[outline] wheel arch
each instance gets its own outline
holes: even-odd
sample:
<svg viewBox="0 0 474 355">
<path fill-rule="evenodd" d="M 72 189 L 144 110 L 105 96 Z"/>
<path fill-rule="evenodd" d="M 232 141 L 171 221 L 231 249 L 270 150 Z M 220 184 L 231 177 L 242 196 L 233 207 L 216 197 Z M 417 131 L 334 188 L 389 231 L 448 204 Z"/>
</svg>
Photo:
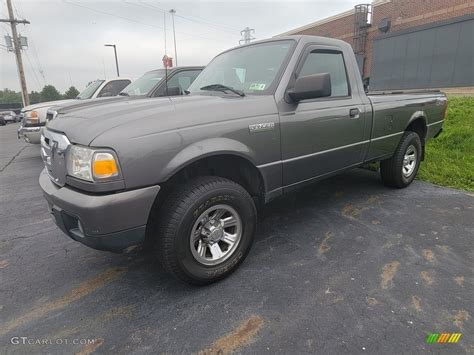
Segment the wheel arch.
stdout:
<svg viewBox="0 0 474 355">
<path fill-rule="evenodd" d="M 426 115 L 424 111 L 416 111 L 410 118 L 404 131 L 409 131 L 417 133 L 420 137 L 422 148 L 421 157 L 422 162 L 425 157 L 425 143 L 428 129 L 427 124 L 427 119 Z"/>
<path fill-rule="evenodd" d="M 259 200 L 264 198 L 266 190 L 264 177 L 258 168 L 255 159 L 255 152 L 250 148 L 241 142 L 229 138 L 219 137 L 197 142 L 190 145 L 183 149 L 172 158 L 163 170 L 162 179 L 164 185 L 172 185 L 177 182 L 182 182 L 191 177 L 205 175 L 220 176 L 229 179 L 242 185 L 249 193 L 253 197 Z"/>
<path fill-rule="evenodd" d="M 426 137 L 427 131 L 427 117 L 425 112 L 423 111 L 416 111 L 416 112 L 412 114 L 412 115 L 408 121 L 406 126 L 405 131 L 412 131 L 418 133 L 420 136 L 424 146 L 424 141 Z"/>
</svg>

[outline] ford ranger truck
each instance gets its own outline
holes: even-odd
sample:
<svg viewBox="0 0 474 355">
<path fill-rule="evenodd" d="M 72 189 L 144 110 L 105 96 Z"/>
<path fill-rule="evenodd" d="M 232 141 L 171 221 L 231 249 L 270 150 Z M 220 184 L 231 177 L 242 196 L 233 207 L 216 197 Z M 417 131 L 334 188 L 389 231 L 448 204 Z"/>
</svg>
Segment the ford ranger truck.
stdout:
<svg viewBox="0 0 474 355">
<path fill-rule="evenodd" d="M 297 188 L 371 162 L 380 161 L 381 180 L 389 187 L 404 188 L 412 182 L 423 159 L 425 142 L 441 133 L 447 102 L 445 95 L 438 92 L 366 94 L 351 46 L 340 40 L 311 36 L 287 36 L 256 42 L 228 50 L 215 57 L 196 79 L 184 96 L 112 102 L 67 113 L 59 120 L 52 120 L 43 132 L 41 148 L 45 168 L 38 179 L 56 223 L 70 238 L 96 249 L 118 251 L 143 243 L 145 249 L 153 251 L 166 270 L 184 282 L 201 285 L 217 281 L 233 272 L 249 253 L 257 226 L 257 207 Z"/>
</svg>

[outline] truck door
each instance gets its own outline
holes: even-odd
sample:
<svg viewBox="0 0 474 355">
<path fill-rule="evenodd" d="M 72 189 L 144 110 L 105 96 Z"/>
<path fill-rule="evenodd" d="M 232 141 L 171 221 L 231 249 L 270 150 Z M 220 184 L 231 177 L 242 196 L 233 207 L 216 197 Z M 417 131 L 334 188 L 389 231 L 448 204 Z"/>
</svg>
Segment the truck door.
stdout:
<svg viewBox="0 0 474 355">
<path fill-rule="evenodd" d="M 367 132 L 371 118 L 371 110 L 362 101 L 362 96 L 358 87 L 351 87 L 355 73 L 359 75 L 357 70 L 351 66 L 347 68 L 347 63 L 354 64 L 346 59 L 341 49 L 337 47 L 309 45 L 302 53 L 294 72 L 292 81 L 301 76 L 324 73 L 330 73 L 332 93 L 330 97 L 303 100 L 295 104 L 287 97 L 279 103 L 281 126 L 281 145 L 282 155 L 283 185 L 288 186 L 323 176 L 362 162 L 363 148 L 368 143 Z M 293 86 L 290 79 L 289 87 Z"/>
</svg>

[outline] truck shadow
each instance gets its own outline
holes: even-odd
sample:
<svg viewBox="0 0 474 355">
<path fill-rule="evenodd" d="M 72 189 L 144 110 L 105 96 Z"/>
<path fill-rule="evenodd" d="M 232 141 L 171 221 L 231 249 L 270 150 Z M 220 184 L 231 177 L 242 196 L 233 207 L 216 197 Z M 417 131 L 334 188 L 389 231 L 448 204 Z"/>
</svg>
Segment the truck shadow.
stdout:
<svg viewBox="0 0 474 355">
<path fill-rule="evenodd" d="M 362 169 L 357 169 L 305 187 L 295 192 L 275 200 L 266 206 L 261 211 L 253 248 L 247 258 L 238 270 L 245 269 L 252 259 L 260 259 L 265 252 L 265 248 L 258 246 L 272 240 L 271 244 L 275 254 L 286 254 L 292 246 L 302 241 L 300 234 L 301 226 L 308 223 L 314 223 L 314 219 L 327 215 L 341 214 L 341 206 L 350 203 L 357 204 L 361 201 L 366 201 L 368 197 L 389 191 L 394 191 L 383 186 L 378 173 Z M 156 260 L 155 256 L 142 250 L 136 250 L 129 255 L 130 268 L 136 271 L 135 275 L 141 275 L 149 281 L 141 280 L 143 284 L 139 287 L 155 287 L 158 282 L 161 290 L 172 293 L 177 297 L 181 297 L 183 291 L 194 292 L 202 288 L 183 285 L 167 274 Z M 218 287 L 228 281 L 224 280 L 208 287 Z"/>
<path fill-rule="evenodd" d="M 306 186 L 292 193 L 290 193 L 269 203 L 263 210 L 261 214 L 261 222 L 265 223 L 269 219 L 276 217 L 285 217 L 290 218 L 297 212 L 308 208 L 318 210 L 322 212 L 326 209 L 334 207 L 335 203 L 342 201 L 347 201 L 354 198 L 358 199 L 365 196 L 386 192 L 387 188 L 382 185 L 378 172 L 371 171 L 364 169 L 356 169 Z"/>
</svg>

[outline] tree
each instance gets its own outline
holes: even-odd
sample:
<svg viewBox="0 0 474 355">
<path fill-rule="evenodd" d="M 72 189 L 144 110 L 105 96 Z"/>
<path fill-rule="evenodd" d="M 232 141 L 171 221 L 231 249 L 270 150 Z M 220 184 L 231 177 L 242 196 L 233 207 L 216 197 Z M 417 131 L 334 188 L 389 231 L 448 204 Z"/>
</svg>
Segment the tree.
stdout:
<svg viewBox="0 0 474 355">
<path fill-rule="evenodd" d="M 7 104 L 16 103 L 22 103 L 22 97 L 20 92 L 16 92 L 12 90 L 10 90 L 6 88 L 7 89 L 1 90 L 0 91 L 0 103 L 9 103 Z"/>
<path fill-rule="evenodd" d="M 64 97 L 64 98 L 68 99 L 72 99 L 76 98 L 79 94 L 79 91 L 73 86 L 72 86 L 65 92 Z"/>
<path fill-rule="evenodd" d="M 45 85 L 40 94 L 41 100 L 41 102 L 52 101 L 59 100 L 62 98 L 61 95 L 57 89 L 52 85 Z"/>
<path fill-rule="evenodd" d="M 30 104 L 35 104 L 41 102 L 41 95 L 40 93 L 36 91 L 31 91 L 29 95 L 30 100 Z"/>
</svg>

